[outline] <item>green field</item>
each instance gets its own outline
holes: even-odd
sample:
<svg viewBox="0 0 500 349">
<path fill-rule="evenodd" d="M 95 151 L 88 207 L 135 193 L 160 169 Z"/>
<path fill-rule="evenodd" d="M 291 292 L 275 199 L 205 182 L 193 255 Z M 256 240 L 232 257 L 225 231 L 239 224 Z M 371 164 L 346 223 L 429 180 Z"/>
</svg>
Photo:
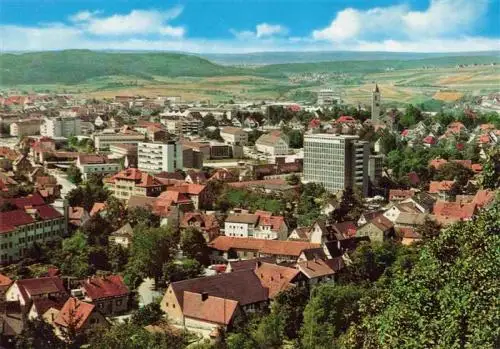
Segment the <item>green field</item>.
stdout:
<svg viewBox="0 0 500 349">
<path fill-rule="evenodd" d="M 313 101 L 317 91 L 323 88 L 332 88 L 341 93 L 344 100 L 350 103 L 369 103 L 371 90 L 375 82 L 381 87 L 384 103 L 420 103 L 434 98 L 450 102 L 462 97 L 497 92 L 500 85 L 500 66 L 490 63 L 500 63 L 500 58 L 496 56 L 485 56 L 441 57 L 407 60 L 337 61 L 317 63 L 274 64 L 255 68 L 241 68 L 217 65 L 205 59 L 189 55 L 169 53 L 109 53 L 84 50 L 69 51 L 0 55 L 0 87 L 3 91 L 38 92 L 65 92 L 96 98 L 110 98 L 116 95 L 135 95 L 154 96 L 163 95 L 180 96 L 186 101 L 198 100 L 216 102 L 232 99 Z M 324 74 L 326 78 L 316 79 L 302 78 L 307 75 Z M 458 64 L 470 65 L 464 68 L 456 68 Z"/>
</svg>

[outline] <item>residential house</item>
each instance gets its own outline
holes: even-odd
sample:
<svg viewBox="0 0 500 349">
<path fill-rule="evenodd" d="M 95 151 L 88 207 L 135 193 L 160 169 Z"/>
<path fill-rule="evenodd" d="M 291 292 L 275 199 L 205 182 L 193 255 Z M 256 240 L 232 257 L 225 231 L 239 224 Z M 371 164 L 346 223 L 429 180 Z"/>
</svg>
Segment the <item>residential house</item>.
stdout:
<svg viewBox="0 0 500 349">
<path fill-rule="evenodd" d="M 367 223 L 357 229 L 356 237 L 368 237 L 372 241 L 381 242 L 387 239 L 392 237 L 394 232 L 394 226 L 392 222 L 382 215 L 379 215 L 371 220 Z"/>
<path fill-rule="evenodd" d="M 287 241 L 247 238 L 224 236 L 219 236 L 207 245 L 212 248 L 211 260 L 215 263 L 222 262 L 226 262 L 231 259 L 250 259 L 260 257 L 275 257 L 278 262 L 284 261 L 295 262 L 303 250 L 320 247 L 320 244 L 316 244 L 308 242 L 298 241 Z"/>
<path fill-rule="evenodd" d="M 292 231 L 288 237 L 288 240 L 305 241 L 310 241 L 310 231 L 311 231 L 310 227 L 297 227 Z"/>
<path fill-rule="evenodd" d="M 288 228 L 282 216 L 272 216 L 271 213 L 263 211 L 256 211 L 255 214 L 242 213 L 229 215 L 225 221 L 225 227 L 224 231 L 226 236 L 241 237 L 247 238 L 251 237 L 259 239 L 286 240 L 288 233 Z"/>
<path fill-rule="evenodd" d="M 68 295 L 62 281 L 59 277 L 39 277 L 41 278 L 22 279 L 14 281 L 5 292 L 5 300 L 9 302 L 19 302 L 20 305 L 24 307 L 30 307 L 32 302 L 37 299 L 49 299 L 47 298 L 58 299 Z"/>
<path fill-rule="evenodd" d="M 280 132 L 270 132 L 272 133 L 262 135 L 257 139 L 255 143 L 255 147 L 257 151 L 263 153 L 273 156 L 284 155 L 288 155 L 289 149 L 289 141 L 288 137 L 284 134 Z"/>
<path fill-rule="evenodd" d="M 297 265 L 298 270 L 308 279 L 308 285 L 313 286 L 319 283 L 324 282 L 333 281 L 337 272 L 341 270 L 345 265 L 344 260 L 340 257 L 329 259 L 323 259 L 315 258 L 311 260 L 306 260 L 298 262 Z"/>
<path fill-rule="evenodd" d="M 209 181 L 214 180 L 216 180 L 224 182 L 230 182 L 237 181 L 238 179 L 239 178 L 230 171 L 224 168 L 220 168 L 215 170 L 215 171 L 209 179 Z"/>
<path fill-rule="evenodd" d="M 207 182 L 207 178 L 205 173 L 201 171 L 197 171 L 189 170 L 186 173 L 185 182 L 191 184 L 204 184 Z"/>
<path fill-rule="evenodd" d="M 61 310 L 52 314 L 54 314 L 53 327 L 54 325 L 56 335 L 62 340 L 66 340 L 69 331 L 74 331 L 78 333 L 86 332 L 94 326 L 109 326 L 108 322 L 102 314 L 97 310 L 95 305 L 79 300 L 71 296 L 65 303 Z"/>
<path fill-rule="evenodd" d="M 241 145 L 243 146 L 247 144 L 248 140 L 248 135 L 245 131 L 240 128 L 234 127 L 225 127 L 220 130 L 220 135 L 226 144 L 237 145 Z"/>
<path fill-rule="evenodd" d="M 449 202 L 445 201 L 438 200 L 434 206 L 433 214 L 437 222 L 442 225 L 448 225 L 456 222 L 461 221 L 471 220 L 477 210 L 476 204 L 472 203 Z"/>
<path fill-rule="evenodd" d="M 127 248 L 132 244 L 133 232 L 133 230 L 130 224 L 131 223 L 126 223 L 126 224 L 117 230 L 111 233 L 109 237 L 108 238 L 110 244 L 114 244 Z"/>
<path fill-rule="evenodd" d="M 428 193 L 432 194 L 437 198 L 440 200 L 446 200 L 444 201 L 451 199 L 453 195 L 452 191 L 453 187 L 454 189 L 455 181 L 431 181 L 429 187 Z"/>
<path fill-rule="evenodd" d="M 195 228 L 201 231 L 207 242 L 211 241 L 220 235 L 220 229 L 219 224 L 215 215 L 210 215 L 199 212 L 186 212 L 182 217 L 180 223 L 180 228 L 182 229 Z"/>
<path fill-rule="evenodd" d="M 34 299 L 28 313 L 28 319 L 33 320 L 37 319 L 42 320 L 45 313 L 51 309 L 55 309 L 59 311 L 62 309 L 69 297 L 66 293 L 64 296 L 58 297 L 42 298 Z"/>
<path fill-rule="evenodd" d="M 5 275 L 1 274 L 0 275 L 0 296 L 3 300 L 6 291 L 11 285 L 13 282 L 14 281 Z"/>
<path fill-rule="evenodd" d="M 191 200 L 193 205 L 196 210 L 205 208 L 211 205 L 214 200 L 213 193 L 209 191 L 205 185 L 199 184 L 178 184 L 167 188 L 171 191 L 176 191 L 186 196 Z"/>
<path fill-rule="evenodd" d="M 395 189 L 390 189 L 389 192 L 389 201 L 400 201 L 413 197 L 416 193 L 414 190 L 410 189 L 411 190 Z"/>
<path fill-rule="evenodd" d="M 129 168 L 124 170 L 123 170 L 109 178 L 105 178 L 104 183 L 105 188 L 111 191 L 113 196 L 120 200 L 126 201 L 133 195 L 153 197 L 159 196 L 161 192 L 166 189 L 165 185 L 159 182 L 156 178 L 149 174 L 141 171 L 135 168 Z"/>
<path fill-rule="evenodd" d="M 96 307 L 103 315 L 115 315 L 127 312 L 130 293 L 129 289 L 125 284 L 121 275 L 108 275 L 108 276 L 96 277 L 92 277 L 87 279 L 82 282 L 81 286 L 84 296 L 84 300 L 96 306 Z"/>
<path fill-rule="evenodd" d="M 254 271 L 263 286 L 268 289 L 268 297 L 271 299 L 275 298 L 279 293 L 295 286 L 304 286 L 307 284 L 306 279 L 299 269 L 278 265 L 273 263 L 257 262 L 257 264 Z"/>
<path fill-rule="evenodd" d="M 68 224 L 69 224 L 75 229 L 76 229 L 84 225 L 87 220 L 91 218 L 88 212 L 82 207 L 69 207 L 68 210 Z"/>
</svg>

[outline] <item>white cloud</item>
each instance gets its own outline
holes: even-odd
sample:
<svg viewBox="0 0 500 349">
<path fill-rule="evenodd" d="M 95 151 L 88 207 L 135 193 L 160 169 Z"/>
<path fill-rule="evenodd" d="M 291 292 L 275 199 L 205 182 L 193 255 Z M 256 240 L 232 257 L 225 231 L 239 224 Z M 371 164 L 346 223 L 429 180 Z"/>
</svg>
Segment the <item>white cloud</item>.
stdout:
<svg viewBox="0 0 500 349">
<path fill-rule="evenodd" d="M 182 11 L 182 7 L 177 7 L 168 11 L 144 10 L 133 10 L 128 14 L 115 14 L 107 17 L 99 16 L 94 12 L 84 11 L 76 14 L 69 19 L 79 24 L 77 25 L 87 32 L 94 35 L 123 35 L 146 34 L 151 34 L 158 33 L 164 35 L 176 37 L 182 37 L 185 33 L 184 27 L 175 27 L 167 24 L 168 21 L 174 19 L 180 15 Z"/>
<path fill-rule="evenodd" d="M 256 36 L 257 38 L 273 36 L 274 35 L 285 34 L 289 31 L 284 27 L 280 25 L 274 25 L 266 23 L 261 23 L 256 26 Z"/>
<path fill-rule="evenodd" d="M 336 42 L 340 42 L 352 40 L 364 40 L 381 41 L 390 39 L 399 40 L 407 38 L 436 37 L 458 33 L 462 34 L 473 28 L 482 14 L 487 10 L 488 0 L 431 0 L 429 7 L 424 11 L 412 11 L 405 5 L 383 7 L 366 10 L 360 10 L 349 8 L 340 11 L 328 27 L 313 31 L 312 37 L 317 40 L 326 40 Z"/>
<path fill-rule="evenodd" d="M 276 36 L 282 36 L 288 34 L 288 28 L 281 25 L 275 24 L 261 23 L 256 26 L 255 31 L 247 30 L 242 31 L 238 31 L 230 28 L 230 31 L 236 38 L 240 40 L 257 39 L 272 38 Z"/>
</svg>

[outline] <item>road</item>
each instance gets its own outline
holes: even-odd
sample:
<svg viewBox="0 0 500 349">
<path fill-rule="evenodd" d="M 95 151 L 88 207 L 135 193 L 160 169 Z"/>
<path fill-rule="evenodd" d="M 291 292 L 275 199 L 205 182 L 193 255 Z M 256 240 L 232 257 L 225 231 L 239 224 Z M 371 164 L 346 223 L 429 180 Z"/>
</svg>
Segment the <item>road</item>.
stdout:
<svg viewBox="0 0 500 349">
<path fill-rule="evenodd" d="M 56 178 L 58 183 L 62 186 L 61 193 L 61 198 L 64 199 L 69 192 L 73 189 L 76 188 L 76 185 L 70 182 L 62 171 L 55 169 L 49 169 L 48 172 Z"/>
</svg>

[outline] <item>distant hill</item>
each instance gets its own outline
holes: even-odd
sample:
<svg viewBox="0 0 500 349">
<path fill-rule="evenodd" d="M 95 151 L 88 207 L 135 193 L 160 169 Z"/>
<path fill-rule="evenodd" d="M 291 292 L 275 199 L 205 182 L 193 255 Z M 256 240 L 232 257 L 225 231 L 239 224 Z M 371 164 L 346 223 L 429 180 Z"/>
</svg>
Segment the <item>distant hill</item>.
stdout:
<svg viewBox="0 0 500 349">
<path fill-rule="evenodd" d="M 60 83 L 71 84 L 78 83 L 90 78 L 115 75 L 135 76 L 148 79 L 155 75 L 176 77 L 183 76 L 202 77 L 206 76 L 237 75 L 242 73 L 241 69 L 221 66 L 199 57 L 185 54 L 159 52 L 155 53 L 116 53 L 98 52 L 87 50 L 68 50 L 64 51 L 43 52 L 16 54 L 0 54 L 0 84 L 8 85 L 27 84 L 41 84 Z"/>
<path fill-rule="evenodd" d="M 337 72 L 358 73 L 367 73 L 378 72 L 390 69 L 398 70 L 407 69 L 413 69 L 425 67 L 452 67 L 461 64 L 469 65 L 472 64 L 488 64 L 493 63 L 500 64 L 500 56 L 485 56 L 459 56 L 441 57 L 420 59 L 398 60 L 380 60 L 362 61 L 358 60 L 344 61 L 337 61 L 310 63 L 302 63 L 272 64 L 254 68 L 254 73 L 258 75 L 272 77 L 279 77 L 287 74 L 296 73 L 304 73 L 327 72 L 333 73 Z"/>
<path fill-rule="evenodd" d="M 454 66 L 458 64 L 488 64 L 493 62 L 500 63 L 500 57 L 491 52 L 492 55 L 431 57 L 416 59 L 422 54 L 397 54 L 399 59 L 385 59 L 390 56 L 395 57 L 390 53 L 370 53 L 346 52 L 334 53 L 338 57 L 372 57 L 372 59 L 361 60 L 357 59 L 302 63 L 273 64 L 256 67 L 239 67 L 218 65 L 204 58 L 189 54 L 158 52 L 110 52 L 83 50 L 58 51 L 14 54 L 0 54 L 0 85 L 39 84 L 77 84 L 89 79 L 110 76 L 132 76 L 145 79 L 151 79 L 155 76 L 163 76 L 178 77 L 182 76 L 195 77 L 250 75 L 274 78 L 282 78 L 291 73 L 326 72 L 365 73 L 382 71 L 389 69 L 410 69 L 414 68 Z M 300 54 L 311 59 L 321 57 L 328 58 L 332 53 L 306 53 Z M 279 56 L 284 53 L 273 53 Z"/>
<path fill-rule="evenodd" d="M 462 57 L 471 56 L 499 56 L 500 52 L 496 51 L 474 52 L 446 53 L 422 53 L 400 52 L 367 52 L 345 51 L 332 51 L 298 52 L 269 52 L 255 53 L 233 54 L 199 54 L 200 57 L 205 58 L 215 63 L 223 65 L 244 66 L 255 66 L 275 64 L 296 63 L 313 63 L 335 61 L 362 61 L 385 60 L 416 60 L 432 58 L 458 56 Z"/>
</svg>

